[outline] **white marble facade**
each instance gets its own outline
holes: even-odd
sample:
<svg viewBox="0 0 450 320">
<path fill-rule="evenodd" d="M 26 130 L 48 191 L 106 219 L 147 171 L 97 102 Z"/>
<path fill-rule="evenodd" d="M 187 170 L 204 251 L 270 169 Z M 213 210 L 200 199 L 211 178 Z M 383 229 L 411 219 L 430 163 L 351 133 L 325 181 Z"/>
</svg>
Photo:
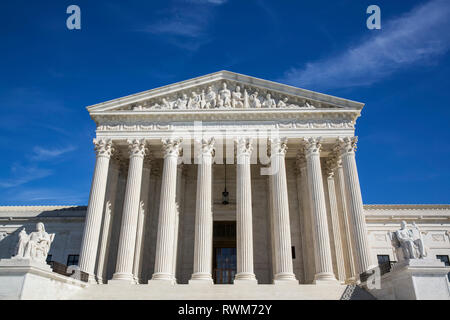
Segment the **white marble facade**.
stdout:
<svg viewBox="0 0 450 320">
<path fill-rule="evenodd" d="M 377 255 L 388 255 L 394 262 L 397 258 L 388 233 L 397 230 L 401 220 L 416 222 L 421 230 L 430 255 L 450 255 L 450 206 L 413 206 L 363 205 L 355 159 L 355 123 L 361 112 L 363 104 L 229 72 L 224 71 L 88 107 L 91 117 L 97 124 L 95 144 L 97 158 L 88 207 L 0 207 L 0 257 L 10 257 L 20 228 L 43 221 L 48 232 L 57 234 L 50 250 L 52 260 L 66 264 L 68 255 L 79 255 L 80 270 L 90 273 L 90 283 L 135 283 L 162 282 L 183 284 L 194 282 L 212 283 L 213 223 L 217 221 L 237 221 L 237 280 L 249 283 L 268 284 L 286 282 L 305 284 L 320 283 L 352 283 L 363 272 L 377 265 Z M 229 194 L 229 205 L 222 204 L 225 172 L 223 162 L 227 157 L 229 144 L 236 153 L 227 166 L 227 190 Z M 276 133 L 276 137 L 262 136 L 258 139 L 260 132 Z M 261 174 L 270 167 L 276 169 L 274 174 Z M 271 150 L 263 154 L 264 139 Z"/>
</svg>

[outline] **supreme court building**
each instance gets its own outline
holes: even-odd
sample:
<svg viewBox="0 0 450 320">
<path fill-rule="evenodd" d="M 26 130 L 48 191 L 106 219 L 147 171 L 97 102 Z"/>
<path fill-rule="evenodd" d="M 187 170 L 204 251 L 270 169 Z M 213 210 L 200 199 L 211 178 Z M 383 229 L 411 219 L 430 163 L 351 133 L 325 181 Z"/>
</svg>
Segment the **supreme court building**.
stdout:
<svg viewBox="0 0 450 320">
<path fill-rule="evenodd" d="M 355 154 L 356 145 L 355 124 L 365 104 L 226 71 L 215 73 L 91 106 L 86 108 L 97 127 L 94 141 L 96 160 L 88 207 L 0 207 L 0 253 L 2 258 L 11 256 L 20 228 L 43 221 L 48 231 L 56 234 L 49 253 L 52 261 L 70 265 L 68 256 L 88 278 L 83 284 L 67 283 L 78 288 L 57 293 L 62 298 L 234 299 L 309 299 L 340 299 L 352 284 L 359 283 L 361 276 L 382 262 L 399 260 L 389 234 L 399 228 L 401 221 L 416 222 L 422 232 L 429 255 L 445 261 L 450 254 L 450 205 L 363 205 Z"/>
</svg>

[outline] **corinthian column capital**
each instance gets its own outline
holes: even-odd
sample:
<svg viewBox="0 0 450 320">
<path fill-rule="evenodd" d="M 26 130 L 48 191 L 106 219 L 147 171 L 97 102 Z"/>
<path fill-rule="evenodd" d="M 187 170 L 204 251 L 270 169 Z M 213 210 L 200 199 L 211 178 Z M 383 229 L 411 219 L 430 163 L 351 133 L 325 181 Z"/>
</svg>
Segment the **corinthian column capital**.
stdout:
<svg viewBox="0 0 450 320">
<path fill-rule="evenodd" d="M 196 141 L 200 146 L 201 155 L 214 156 L 214 147 L 215 141 L 214 137 L 210 137 L 212 138 L 203 138 Z"/>
<path fill-rule="evenodd" d="M 356 137 L 348 137 L 338 138 L 338 143 L 340 154 L 352 153 L 356 153 L 355 152 L 357 148 L 357 143 L 358 137 L 354 136 Z"/>
<path fill-rule="evenodd" d="M 140 157 L 144 158 L 144 157 L 148 151 L 146 147 L 146 141 L 143 139 L 129 139 L 128 141 L 127 139 L 129 152 L 129 157 Z"/>
<path fill-rule="evenodd" d="M 180 156 L 182 148 L 181 147 L 182 138 L 176 138 L 178 139 L 171 138 L 167 138 L 169 139 L 163 139 L 161 140 L 163 145 L 162 148 L 164 154 L 164 158 L 171 156 L 176 157 Z"/>
<path fill-rule="evenodd" d="M 321 137 L 311 137 L 309 138 L 304 138 L 304 145 L 305 155 L 307 156 L 316 155 L 320 155 L 321 147 L 322 149 L 321 141 Z"/>
<path fill-rule="evenodd" d="M 280 155 L 285 156 L 286 153 L 288 148 L 287 145 L 287 141 L 289 140 L 285 137 L 283 138 L 272 138 L 270 139 L 271 151 L 271 155 Z"/>
<path fill-rule="evenodd" d="M 250 156 L 253 150 L 252 140 L 251 138 L 247 138 L 241 137 L 236 139 L 235 139 L 237 154 L 237 156 Z"/>
<path fill-rule="evenodd" d="M 94 147 L 97 157 L 105 157 L 110 158 L 113 152 L 114 152 L 114 148 L 112 145 L 112 141 L 109 139 L 93 139 Z"/>
</svg>

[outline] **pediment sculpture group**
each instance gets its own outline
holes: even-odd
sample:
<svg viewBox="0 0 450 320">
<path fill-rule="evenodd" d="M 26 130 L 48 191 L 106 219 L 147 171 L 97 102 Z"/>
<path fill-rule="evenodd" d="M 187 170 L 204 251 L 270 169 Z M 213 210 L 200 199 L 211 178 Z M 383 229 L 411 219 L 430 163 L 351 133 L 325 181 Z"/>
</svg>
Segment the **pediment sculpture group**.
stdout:
<svg viewBox="0 0 450 320">
<path fill-rule="evenodd" d="M 241 91 L 240 86 L 236 86 L 233 92 L 229 89 L 226 82 L 223 82 L 221 88 L 217 90 L 211 86 L 208 87 L 207 91 L 203 90 L 199 93 L 192 91 L 189 98 L 188 93 L 184 93 L 180 96 L 169 101 L 165 98 L 149 107 L 145 107 L 141 105 L 133 107 L 133 110 L 139 111 L 150 110 L 167 110 L 176 109 L 180 110 L 195 109 L 201 110 L 208 109 L 223 109 L 270 108 L 294 108 L 315 109 L 311 102 L 305 102 L 303 106 L 289 103 L 287 97 L 276 100 L 270 93 L 266 93 L 265 97 L 261 97 L 258 91 L 249 94 L 247 90 Z"/>
</svg>

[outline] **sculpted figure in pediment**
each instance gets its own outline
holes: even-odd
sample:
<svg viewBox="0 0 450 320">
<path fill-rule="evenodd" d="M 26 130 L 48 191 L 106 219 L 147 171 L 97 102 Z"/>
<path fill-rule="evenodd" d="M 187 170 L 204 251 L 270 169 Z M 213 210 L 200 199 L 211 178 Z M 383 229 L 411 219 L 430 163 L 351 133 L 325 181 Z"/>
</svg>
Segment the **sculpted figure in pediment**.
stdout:
<svg viewBox="0 0 450 320">
<path fill-rule="evenodd" d="M 313 109 L 315 108 L 311 102 L 307 101 L 306 100 L 304 107 L 308 109 Z"/>
<path fill-rule="evenodd" d="M 244 106 L 244 97 L 243 99 L 242 94 L 240 91 L 240 87 L 238 86 L 237 85 L 235 90 L 232 94 L 232 107 L 235 108 L 243 108 Z"/>
<path fill-rule="evenodd" d="M 256 92 L 250 95 L 250 107 L 253 108 L 261 108 L 261 103 L 259 99 L 258 98 L 258 93 L 256 90 Z"/>
<path fill-rule="evenodd" d="M 205 106 L 207 110 L 208 109 L 215 108 L 217 103 L 217 99 L 216 94 L 211 86 L 209 86 L 208 89 L 208 91 L 205 98 L 206 104 Z"/>
<path fill-rule="evenodd" d="M 284 98 L 279 100 L 277 106 L 277 108 L 286 108 L 287 106 L 288 98 L 286 97 Z"/>
<path fill-rule="evenodd" d="M 178 98 L 176 103 L 177 109 L 178 109 L 182 110 L 187 109 L 188 101 L 189 100 L 186 94 L 183 94 L 181 98 Z"/>
<path fill-rule="evenodd" d="M 188 108 L 189 109 L 198 109 L 200 108 L 201 100 L 201 95 L 197 95 L 197 94 L 194 90 L 191 95 L 193 96 L 189 99 Z"/>
<path fill-rule="evenodd" d="M 170 103 L 164 98 L 162 98 L 162 108 L 165 109 L 172 109 L 172 107 Z"/>
<path fill-rule="evenodd" d="M 206 103 L 205 92 L 203 89 L 200 96 L 200 109 L 205 109 L 206 107 Z"/>
<path fill-rule="evenodd" d="M 248 108 L 250 107 L 249 96 L 247 90 L 244 90 L 243 106 L 244 108 Z"/>
<path fill-rule="evenodd" d="M 231 91 L 227 88 L 227 84 L 224 82 L 222 85 L 222 90 L 219 91 L 219 97 L 217 102 L 220 109 L 221 107 L 230 108 L 231 106 Z"/>
<path fill-rule="evenodd" d="M 270 94 L 267 94 L 265 99 L 262 105 L 262 107 L 267 108 L 274 108 L 276 107 L 276 103 L 274 99 L 273 98 L 272 99 Z"/>
</svg>

